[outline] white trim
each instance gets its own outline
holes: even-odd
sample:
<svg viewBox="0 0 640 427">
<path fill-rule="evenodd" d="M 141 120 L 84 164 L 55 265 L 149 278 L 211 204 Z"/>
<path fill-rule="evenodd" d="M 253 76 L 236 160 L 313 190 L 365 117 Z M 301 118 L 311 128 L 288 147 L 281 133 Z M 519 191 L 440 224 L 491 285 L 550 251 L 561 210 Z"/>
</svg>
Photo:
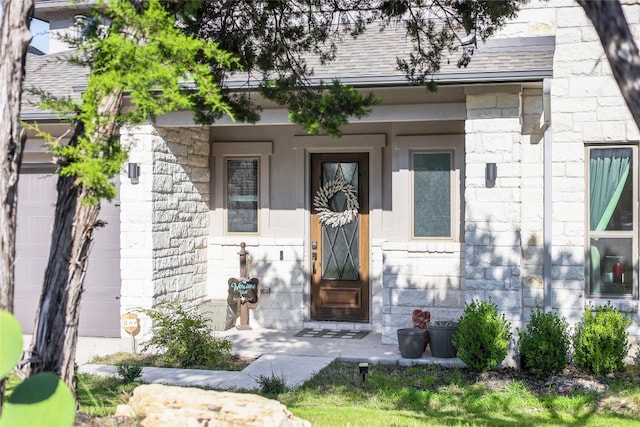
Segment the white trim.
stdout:
<svg viewBox="0 0 640 427">
<path fill-rule="evenodd" d="M 304 176 L 304 180 L 299 181 L 296 191 L 304 195 L 304 208 L 301 213 L 305 215 L 304 226 L 304 233 L 306 243 L 304 249 L 304 259 L 309 260 L 311 256 L 309 240 L 310 232 L 311 191 L 310 160 L 312 153 L 348 153 L 365 152 L 369 153 L 369 267 L 369 299 L 370 307 L 368 324 L 381 320 L 373 317 L 372 303 L 373 279 L 372 271 L 374 258 L 371 253 L 372 244 L 376 231 L 382 231 L 382 167 L 383 161 L 382 150 L 386 145 L 387 134 L 360 134 L 356 135 L 345 135 L 338 139 L 327 136 L 293 136 L 293 148 L 296 152 L 296 176 Z M 310 320 L 310 281 L 306 280 L 303 292 L 304 314 L 306 322 Z M 307 261 L 304 268 L 308 275 L 309 264 Z"/>
<path fill-rule="evenodd" d="M 270 227 L 269 213 L 270 209 L 270 157 L 273 152 L 273 142 L 214 142 L 212 146 L 211 154 L 213 170 L 211 174 L 212 181 L 211 186 L 211 200 L 213 201 L 210 212 L 210 235 L 219 235 L 223 232 L 225 235 L 244 236 L 259 235 Z M 258 233 L 227 233 L 226 222 L 225 188 L 226 182 L 226 160 L 232 158 L 258 158 L 259 178 Z"/>
<path fill-rule="evenodd" d="M 639 215 L 638 210 L 638 166 L 639 160 L 638 143 L 622 143 L 585 145 L 585 211 L 584 215 L 585 233 L 584 247 L 585 253 L 585 291 L 588 298 L 593 299 L 619 300 L 628 299 L 637 300 L 640 293 L 638 267 L 640 262 L 638 242 Z M 632 215 L 633 226 L 632 230 L 590 231 L 590 197 L 591 151 L 596 150 L 604 150 L 614 148 L 629 148 L 632 152 L 632 169 L 630 173 L 632 181 L 632 194 L 634 195 Z M 631 239 L 632 271 L 632 283 L 631 294 L 620 294 L 592 293 L 591 278 L 591 261 L 590 250 L 592 238 L 610 238 Z"/>
<path fill-rule="evenodd" d="M 410 122 L 417 121 L 465 120 L 467 116 L 466 103 L 453 102 L 449 103 L 425 104 L 385 105 L 373 107 L 370 114 L 362 118 L 348 117 L 350 123 Z M 159 127 L 174 126 L 195 126 L 194 115 L 189 111 L 178 111 L 161 115 L 155 119 L 154 124 Z M 263 109 L 260 120 L 256 123 L 260 125 L 292 125 L 288 117 L 290 112 L 285 108 Z M 209 126 L 213 127 L 237 125 L 249 125 L 242 123 L 236 122 L 225 116 Z"/>
<path fill-rule="evenodd" d="M 456 193 L 452 198 L 452 207 L 455 213 L 452 219 L 453 233 L 452 238 L 419 238 L 420 241 L 450 241 L 459 242 L 462 238 L 461 223 L 464 219 L 464 205 L 462 200 L 464 192 L 464 141 L 465 135 L 424 135 L 396 136 L 393 141 L 392 172 L 392 207 L 391 222 L 392 226 L 388 231 L 394 233 L 392 240 L 403 241 L 414 241 L 412 229 L 412 172 L 411 153 L 425 151 L 453 151 L 454 182 L 452 182 L 452 190 Z"/>
</svg>

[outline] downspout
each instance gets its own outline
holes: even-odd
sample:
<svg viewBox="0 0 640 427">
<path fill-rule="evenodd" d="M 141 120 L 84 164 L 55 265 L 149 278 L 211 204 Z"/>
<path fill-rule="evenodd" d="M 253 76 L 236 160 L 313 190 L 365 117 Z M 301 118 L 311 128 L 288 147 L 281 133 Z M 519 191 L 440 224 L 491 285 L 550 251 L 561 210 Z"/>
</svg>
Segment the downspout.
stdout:
<svg viewBox="0 0 640 427">
<path fill-rule="evenodd" d="M 543 249 L 544 253 L 543 266 L 544 312 L 551 312 L 552 308 L 552 276 L 551 272 L 552 268 L 552 142 L 551 109 L 550 103 L 551 81 L 550 77 L 543 80 L 543 109 L 544 125 L 543 148 Z"/>
</svg>

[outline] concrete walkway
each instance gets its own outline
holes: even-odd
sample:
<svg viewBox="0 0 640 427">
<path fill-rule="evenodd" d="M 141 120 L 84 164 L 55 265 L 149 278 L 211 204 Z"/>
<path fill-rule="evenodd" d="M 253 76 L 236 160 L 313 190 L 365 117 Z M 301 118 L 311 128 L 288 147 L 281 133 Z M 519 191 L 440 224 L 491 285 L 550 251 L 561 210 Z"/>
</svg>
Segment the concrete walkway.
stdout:
<svg viewBox="0 0 640 427">
<path fill-rule="evenodd" d="M 235 329 L 217 333 L 219 337 L 227 337 L 232 343 L 232 352 L 239 355 L 257 357 L 256 361 L 241 371 L 212 371 L 189 369 L 144 368 L 142 378 L 146 382 L 185 386 L 195 386 L 219 389 L 239 389 L 254 390 L 260 387 L 258 380 L 262 376 L 269 378 L 273 376 L 283 378 L 290 389 L 298 387 L 337 358 L 348 362 L 367 362 L 371 365 L 397 363 L 401 365 L 424 364 L 437 364 L 445 366 L 465 366 L 458 358 L 446 359 L 431 357 L 428 349 L 419 359 L 410 359 L 402 358 L 396 345 L 386 345 L 381 343 L 381 335 L 377 333 L 370 333 L 362 339 L 316 338 L 293 337 L 297 330 L 271 330 L 265 329 L 239 330 Z M 119 351 L 131 351 L 131 339 L 89 338 L 80 338 L 78 343 L 77 360 L 79 372 L 103 375 L 117 375 L 115 366 L 88 364 L 94 356 L 110 354 Z"/>
</svg>

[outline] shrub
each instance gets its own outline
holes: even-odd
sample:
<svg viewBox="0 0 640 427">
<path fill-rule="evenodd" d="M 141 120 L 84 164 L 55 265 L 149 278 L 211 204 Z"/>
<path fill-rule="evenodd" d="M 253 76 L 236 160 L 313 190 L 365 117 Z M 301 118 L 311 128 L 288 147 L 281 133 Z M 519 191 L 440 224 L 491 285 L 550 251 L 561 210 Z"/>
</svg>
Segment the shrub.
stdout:
<svg viewBox="0 0 640 427">
<path fill-rule="evenodd" d="M 231 342 L 227 339 L 219 339 L 213 336 L 213 332 L 204 317 L 195 309 L 186 310 L 181 304 L 164 301 L 152 309 L 140 310 L 152 319 L 151 338 L 143 345 L 143 352 L 153 347 L 165 352 L 164 356 L 169 363 L 182 367 L 199 367 L 214 368 L 222 366 L 231 359 Z"/>
<path fill-rule="evenodd" d="M 632 360 L 632 364 L 635 366 L 640 366 L 640 347 L 639 345 L 636 349 L 635 355 L 633 356 Z"/>
<path fill-rule="evenodd" d="M 276 398 L 280 394 L 284 393 L 288 390 L 284 376 L 277 376 L 273 374 L 270 376 L 260 375 L 256 378 L 260 386 L 260 390 L 262 395 L 269 398 Z"/>
<path fill-rule="evenodd" d="M 480 302 L 474 301 L 465 305 L 465 309 L 458 323 L 458 328 L 452 340 L 457 349 L 459 358 L 472 370 L 483 372 L 494 368 L 506 357 L 511 337 L 510 324 L 503 314 L 499 315 L 497 306 L 489 300 Z"/>
<path fill-rule="evenodd" d="M 624 365 L 623 361 L 628 351 L 628 334 L 626 329 L 632 322 L 608 302 L 606 305 L 601 306 L 594 310 L 589 306 L 585 307 L 583 321 L 576 325 L 575 333 L 572 338 L 574 349 L 574 360 L 577 366 L 596 374 L 605 374 L 616 371 L 621 370 Z"/>
<path fill-rule="evenodd" d="M 538 307 L 533 313 L 530 321 L 523 332 L 518 329 L 518 346 L 522 363 L 522 368 L 540 376 L 548 374 L 554 374 L 559 372 L 567 366 L 570 341 L 570 336 L 566 320 L 551 312 L 545 313 Z"/>
<path fill-rule="evenodd" d="M 120 375 L 123 381 L 127 384 L 133 382 L 142 375 L 142 368 L 139 364 L 120 363 L 116 364 L 118 374 Z"/>
</svg>

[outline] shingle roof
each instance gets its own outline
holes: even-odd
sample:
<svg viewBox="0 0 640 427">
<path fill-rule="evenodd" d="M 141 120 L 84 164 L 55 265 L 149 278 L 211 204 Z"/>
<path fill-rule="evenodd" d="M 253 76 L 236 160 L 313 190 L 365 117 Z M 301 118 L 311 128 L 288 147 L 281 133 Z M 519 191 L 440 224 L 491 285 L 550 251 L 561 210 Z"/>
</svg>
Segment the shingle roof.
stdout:
<svg viewBox="0 0 640 427">
<path fill-rule="evenodd" d="M 546 77 L 552 77 L 552 70 L 555 41 L 553 36 L 540 37 L 493 39 L 484 43 L 480 42 L 467 68 L 457 68 L 457 53 L 452 54 L 449 61 L 442 64 L 441 71 L 434 77 L 439 84 L 453 84 L 539 81 Z M 322 67 L 318 61 L 308 61 L 315 71 L 312 81 L 337 79 L 358 87 L 404 86 L 408 84 L 403 74 L 396 69 L 396 57 L 404 55 L 411 50 L 411 43 L 406 38 L 403 29 L 388 28 L 382 32 L 373 30 L 355 39 L 345 38 L 339 47 L 336 59 Z M 28 55 L 27 59 L 25 88 L 36 87 L 49 91 L 56 95 L 77 97 L 86 84 L 86 71 L 63 60 L 69 56 L 69 52 L 42 56 Z M 41 111 L 28 102 L 35 98 L 27 93 L 23 96 L 22 119 L 55 119 L 54 114 Z M 258 83 L 239 75 L 237 79 L 229 79 L 229 85 L 232 89 L 251 87 Z"/>
<path fill-rule="evenodd" d="M 49 55 L 27 55 L 25 74 L 24 90 L 22 95 L 21 120 L 40 120 L 57 119 L 57 113 L 41 110 L 35 104 L 38 100 L 37 96 L 30 94 L 25 90 L 33 87 L 49 92 L 59 97 L 66 97 L 78 98 L 86 85 L 87 69 L 67 62 L 71 52 L 63 52 Z"/>
<path fill-rule="evenodd" d="M 457 68 L 459 53 L 453 52 L 441 66 L 441 70 L 434 78 L 441 84 L 464 83 L 485 83 L 492 82 L 541 80 L 546 77 L 552 77 L 552 69 L 555 44 L 555 36 L 491 39 L 484 43 L 480 41 L 467 68 Z M 336 78 L 356 86 L 408 85 L 404 74 L 397 70 L 397 57 L 407 57 L 412 48 L 411 42 L 406 37 L 403 29 L 386 28 L 383 32 L 371 30 L 356 39 L 345 38 L 338 48 L 338 53 L 335 60 L 323 66 L 316 60 L 307 62 L 315 71 L 314 76 L 315 80 Z M 246 76 L 243 81 L 237 80 L 237 86 L 247 85 Z"/>
</svg>

